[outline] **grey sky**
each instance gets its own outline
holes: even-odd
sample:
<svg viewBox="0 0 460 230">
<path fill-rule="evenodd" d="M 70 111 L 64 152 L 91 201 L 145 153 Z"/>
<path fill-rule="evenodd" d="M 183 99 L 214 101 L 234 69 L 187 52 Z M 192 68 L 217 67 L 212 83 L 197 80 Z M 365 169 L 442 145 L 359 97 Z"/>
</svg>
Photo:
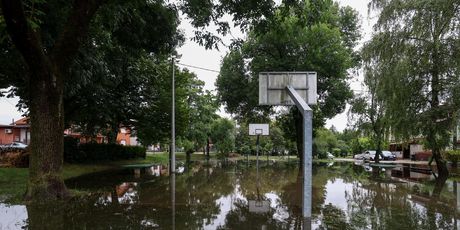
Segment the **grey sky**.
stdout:
<svg viewBox="0 0 460 230">
<path fill-rule="evenodd" d="M 183 18 L 180 28 L 184 31 L 187 37 L 187 41 L 178 51 L 182 56 L 179 63 L 207 68 L 208 69 L 219 70 L 221 61 L 228 50 L 225 46 L 220 46 L 220 50 L 207 50 L 190 40 L 189 39 L 193 34 L 193 29 L 186 19 Z M 368 0 L 339 0 L 338 3 L 344 6 L 348 5 L 354 8 L 360 13 L 361 17 L 363 33 L 364 34 L 363 41 L 370 39 L 372 25 L 375 20 L 369 20 L 367 12 L 367 8 Z M 12 119 L 18 120 L 21 116 L 21 115 L 14 106 L 18 100 L 17 98 L 4 98 L 0 98 L 0 124 L 5 124 L 10 123 Z M 198 78 L 205 82 L 205 89 L 211 90 L 215 90 L 214 83 L 217 77 L 217 73 L 193 68 L 187 68 L 189 69 L 197 74 Z M 345 112 L 326 122 L 329 128 L 332 124 L 339 130 L 343 130 L 347 125 L 347 117 Z M 241 38 L 245 36 L 236 28 L 232 30 L 232 37 L 230 35 L 223 38 L 224 44 L 230 44 L 231 37 Z M 352 89 L 357 90 L 361 89 L 360 81 L 358 76 L 354 76 L 354 81 L 350 82 Z M 224 116 L 224 112 L 220 113 Z"/>
</svg>

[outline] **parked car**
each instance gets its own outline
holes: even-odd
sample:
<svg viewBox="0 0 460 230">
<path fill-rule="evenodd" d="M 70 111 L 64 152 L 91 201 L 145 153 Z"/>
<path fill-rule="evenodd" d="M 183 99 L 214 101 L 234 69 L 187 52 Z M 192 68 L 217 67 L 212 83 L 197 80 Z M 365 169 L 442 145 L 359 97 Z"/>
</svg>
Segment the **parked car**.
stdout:
<svg viewBox="0 0 460 230">
<path fill-rule="evenodd" d="M 3 150 L 22 150 L 27 149 L 28 145 L 24 144 L 20 142 L 13 142 L 10 144 L 2 145 L 0 148 Z"/>
<path fill-rule="evenodd" d="M 389 151 L 382 151 L 382 155 L 384 156 L 384 160 L 396 160 L 396 155 Z"/>
<path fill-rule="evenodd" d="M 395 154 L 394 154 L 389 151 L 382 151 L 382 156 L 381 154 L 380 159 L 387 160 L 396 160 L 396 158 Z M 374 150 L 369 150 L 363 153 L 364 159 L 369 160 L 374 160 L 375 158 L 376 151 Z M 383 159 L 382 157 L 383 154 Z"/>
<path fill-rule="evenodd" d="M 358 160 L 362 160 L 364 158 L 363 153 L 359 154 L 355 154 L 353 158 Z"/>
</svg>

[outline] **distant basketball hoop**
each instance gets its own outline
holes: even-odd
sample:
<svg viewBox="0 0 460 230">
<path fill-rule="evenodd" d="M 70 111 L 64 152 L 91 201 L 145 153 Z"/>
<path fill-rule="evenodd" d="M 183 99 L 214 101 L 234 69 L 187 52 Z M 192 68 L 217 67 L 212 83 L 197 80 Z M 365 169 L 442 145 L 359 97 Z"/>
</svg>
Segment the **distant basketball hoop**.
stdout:
<svg viewBox="0 0 460 230">
<path fill-rule="evenodd" d="M 249 135 L 251 136 L 255 136 L 259 135 L 264 136 L 268 136 L 269 134 L 269 124 L 249 124 Z"/>
</svg>

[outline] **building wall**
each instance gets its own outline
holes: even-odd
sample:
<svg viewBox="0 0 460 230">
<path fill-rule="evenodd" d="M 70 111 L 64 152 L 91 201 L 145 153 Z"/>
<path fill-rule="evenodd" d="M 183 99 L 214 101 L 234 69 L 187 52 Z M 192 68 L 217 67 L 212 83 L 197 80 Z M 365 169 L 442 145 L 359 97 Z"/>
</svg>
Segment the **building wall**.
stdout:
<svg viewBox="0 0 460 230">
<path fill-rule="evenodd" d="M 21 130 L 20 128 L 20 142 L 24 143 L 25 144 L 29 144 L 30 142 L 30 133 L 26 128 L 22 128 Z"/>
<path fill-rule="evenodd" d="M 423 146 L 424 145 L 416 144 L 411 144 L 410 147 L 410 154 L 411 156 L 418 152 L 420 152 L 424 151 Z"/>
<path fill-rule="evenodd" d="M 120 128 L 120 130 L 117 135 L 117 139 L 116 141 L 118 144 L 130 146 L 131 144 L 130 133 L 128 129 L 124 128 Z"/>
<path fill-rule="evenodd" d="M 0 144 L 11 144 L 9 143 L 13 142 L 14 138 L 12 133 L 10 134 L 5 133 L 5 129 L 8 129 L 7 128 L 2 128 L 4 127 L 0 128 Z"/>
<path fill-rule="evenodd" d="M 21 134 L 21 130 L 19 129 L 14 129 L 13 127 L 13 141 L 16 142 L 20 142 L 21 140 L 20 136 Z"/>
</svg>

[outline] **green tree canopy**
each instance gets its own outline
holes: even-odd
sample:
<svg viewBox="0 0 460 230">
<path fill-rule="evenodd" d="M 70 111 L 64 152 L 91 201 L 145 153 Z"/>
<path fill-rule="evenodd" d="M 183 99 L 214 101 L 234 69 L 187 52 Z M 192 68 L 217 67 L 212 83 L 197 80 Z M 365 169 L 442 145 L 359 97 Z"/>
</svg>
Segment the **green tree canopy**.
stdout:
<svg viewBox="0 0 460 230">
<path fill-rule="evenodd" d="M 283 5 L 279 7 L 271 18 L 267 18 L 264 24 L 255 26 L 250 32 L 248 37 L 242 44 L 233 49 L 224 57 L 221 68 L 221 72 L 216 83 L 221 101 L 226 105 L 226 110 L 235 115 L 239 119 L 253 119 L 260 116 L 266 116 L 272 112 L 268 106 L 258 106 L 258 72 L 275 71 L 305 71 L 309 70 L 318 72 L 318 84 L 319 104 L 316 108 L 315 119 L 317 128 L 321 126 L 326 118 L 330 118 L 344 110 L 346 101 L 351 98 L 352 94 L 346 82 L 349 76 L 347 70 L 357 64 L 353 49 L 359 37 L 357 13 L 350 8 L 341 8 L 332 1 L 303 1 L 298 6 Z"/>
</svg>

